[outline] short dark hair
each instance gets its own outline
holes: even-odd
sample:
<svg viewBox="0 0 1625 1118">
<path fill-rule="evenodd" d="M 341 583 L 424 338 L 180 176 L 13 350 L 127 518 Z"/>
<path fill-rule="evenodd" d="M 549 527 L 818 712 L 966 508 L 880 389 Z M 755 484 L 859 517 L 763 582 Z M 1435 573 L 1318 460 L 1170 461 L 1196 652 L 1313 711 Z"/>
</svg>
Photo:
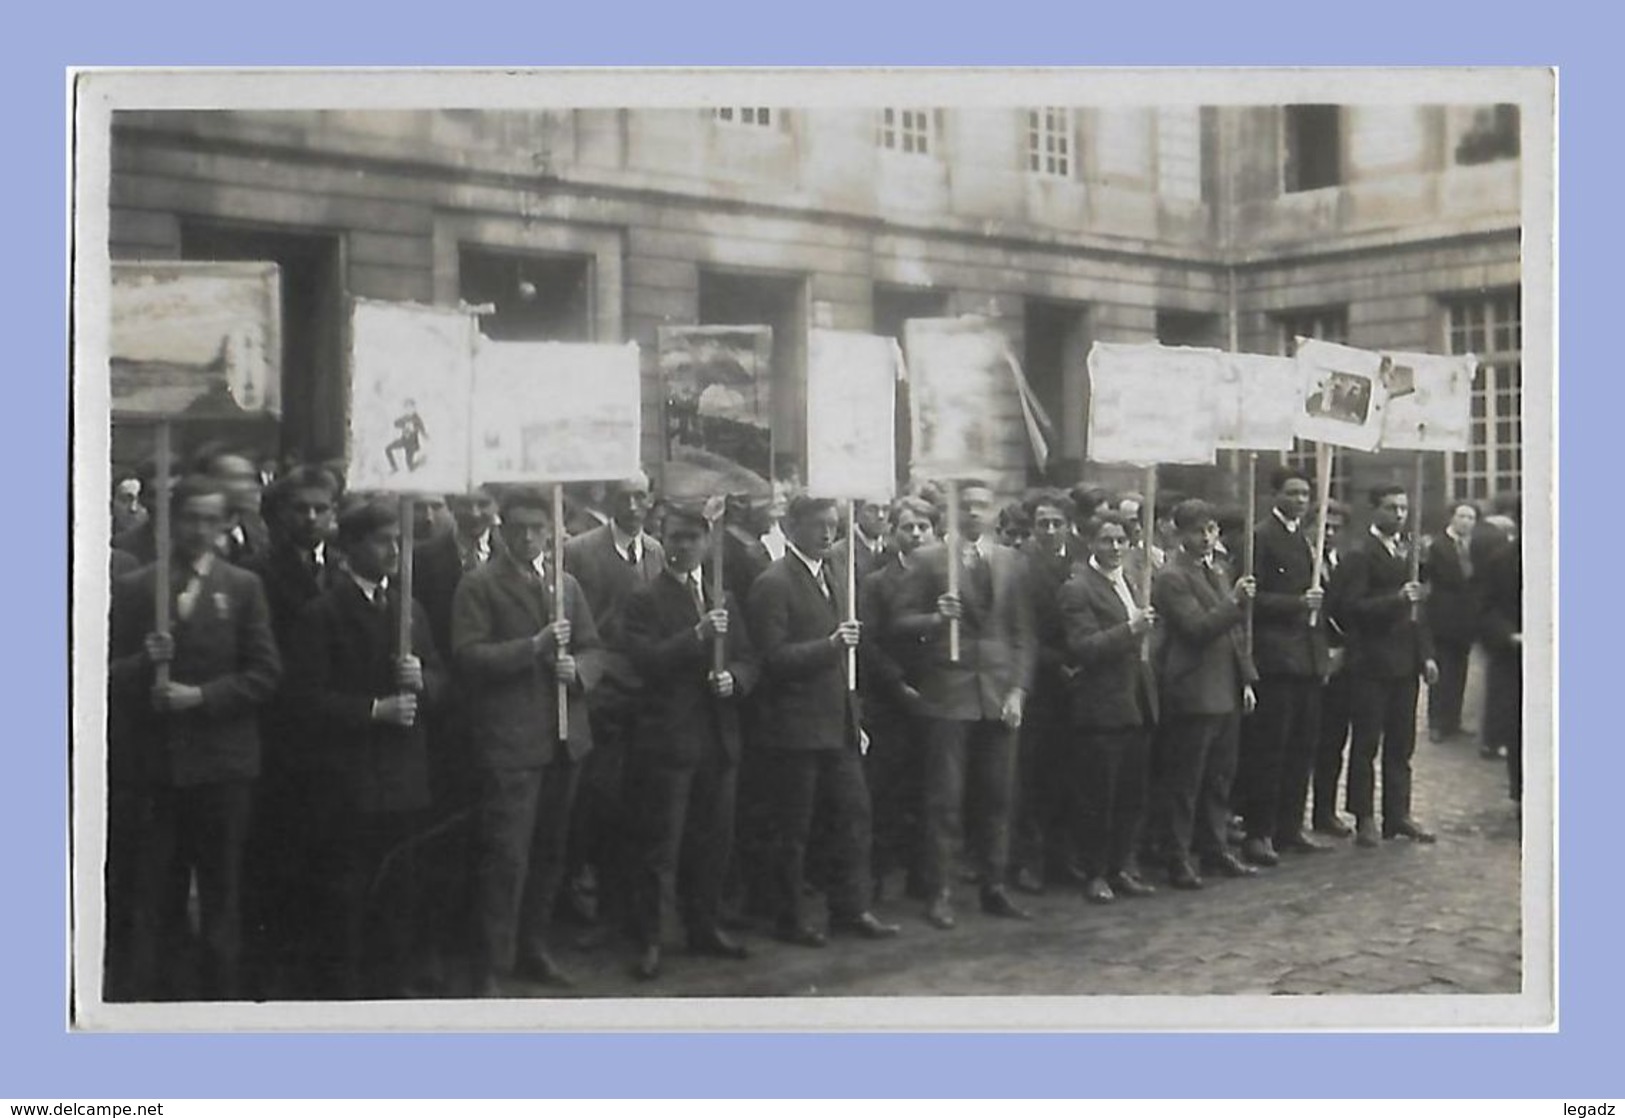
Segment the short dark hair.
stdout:
<svg viewBox="0 0 1625 1118">
<path fill-rule="evenodd" d="M 399 524 L 399 511 L 397 502 L 381 498 L 374 498 L 357 503 L 346 510 L 338 519 L 338 539 L 341 545 L 357 541 L 386 526 Z"/>
<path fill-rule="evenodd" d="M 274 482 L 273 491 L 276 496 L 284 495 L 298 489 L 321 489 L 336 497 L 340 489 L 339 483 L 327 469 L 315 465 L 299 465 Z"/>
<path fill-rule="evenodd" d="M 1379 507 L 1386 498 L 1395 495 L 1406 495 L 1406 490 L 1404 486 L 1391 483 L 1377 484 L 1371 488 L 1368 495 L 1370 505 L 1374 508 Z"/>
<path fill-rule="evenodd" d="M 1028 516 L 1035 520 L 1040 507 L 1052 507 L 1058 510 L 1069 524 L 1076 519 L 1077 512 L 1075 504 L 1067 494 L 1055 489 L 1044 489 L 1029 494 L 1023 504 Z"/>
<path fill-rule="evenodd" d="M 541 487 L 532 485 L 517 485 L 502 493 L 499 507 L 500 513 L 505 520 L 512 512 L 522 509 L 538 510 L 544 512 L 551 518 L 553 511 L 552 494 Z"/>
<path fill-rule="evenodd" d="M 1300 468 L 1290 465 L 1283 464 L 1277 466 L 1271 471 L 1269 480 L 1271 491 L 1278 494 L 1282 492 L 1287 482 L 1294 480 L 1300 480 L 1312 485 L 1312 481 L 1308 474 Z"/>
<path fill-rule="evenodd" d="M 893 501 L 889 511 L 889 526 L 895 530 L 899 525 L 902 515 L 906 512 L 928 520 L 934 529 L 938 526 L 940 513 L 936 506 L 922 497 L 910 496 L 902 496 Z"/>
<path fill-rule="evenodd" d="M 1207 501 L 1197 498 L 1181 500 L 1172 510 L 1172 517 L 1175 527 L 1182 532 L 1204 526 L 1210 522 L 1216 522 L 1215 510 Z"/>
<path fill-rule="evenodd" d="M 1188 500 L 1185 494 L 1171 489 L 1159 492 L 1154 508 L 1154 519 L 1158 521 L 1166 519 L 1173 519 L 1177 522 L 1177 507 Z"/>
<path fill-rule="evenodd" d="M 1495 495 L 1492 502 L 1492 508 L 1495 514 L 1509 516 L 1516 521 L 1521 521 L 1521 511 L 1522 497 L 1520 492 L 1514 491 L 1507 491 Z"/>
<path fill-rule="evenodd" d="M 799 522 L 812 516 L 818 515 L 835 508 L 836 503 L 833 499 L 813 496 L 805 493 L 799 493 L 789 499 L 786 509 L 785 518 L 791 522 Z"/>
<path fill-rule="evenodd" d="M 1085 530 L 1085 538 L 1092 541 L 1097 538 L 1101 530 L 1106 526 L 1116 526 L 1123 530 L 1125 535 L 1132 536 L 1132 520 L 1119 512 L 1109 511 L 1092 516 L 1088 521 Z"/>
<path fill-rule="evenodd" d="M 1340 500 L 1334 499 L 1330 499 L 1327 504 L 1326 509 L 1328 515 L 1335 514 L 1341 516 L 1346 520 L 1349 518 L 1351 511 L 1348 505 Z"/>
<path fill-rule="evenodd" d="M 959 479 L 957 485 L 958 489 L 961 493 L 966 490 L 974 488 L 983 489 L 993 493 L 994 488 L 989 482 L 982 478 L 976 477 Z"/>
<path fill-rule="evenodd" d="M 1076 513 L 1086 515 L 1091 513 L 1102 504 L 1110 504 L 1112 500 L 1110 492 L 1100 487 L 1080 484 L 1074 486 L 1071 491 Z"/>
<path fill-rule="evenodd" d="M 1021 502 L 1010 501 L 1002 507 L 997 518 L 997 527 L 1001 530 L 1009 528 L 1024 528 L 1030 532 L 1032 525 L 1032 519 Z"/>
<path fill-rule="evenodd" d="M 217 480 L 206 475 L 193 473 L 183 476 L 173 485 L 171 497 L 172 505 L 177 508 L 192 499 L 208 497 L 219 497 L 223 499 L 227 497 L 226 488 Z"/>
</svg>

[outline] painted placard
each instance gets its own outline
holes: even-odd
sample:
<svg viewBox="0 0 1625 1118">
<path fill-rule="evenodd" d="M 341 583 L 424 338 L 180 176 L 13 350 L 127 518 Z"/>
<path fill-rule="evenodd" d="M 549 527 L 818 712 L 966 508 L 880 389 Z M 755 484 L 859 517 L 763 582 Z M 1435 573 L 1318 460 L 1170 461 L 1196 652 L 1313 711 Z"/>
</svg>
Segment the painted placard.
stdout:
<svg viewBox="0 0 1625 1118">
<path fill-rule="evenodd" d="M 1220 370 L 1228 355 L 1214 349 L 1096 342 L 1086 359 L 1091 384 L 1086 452 L 1089 461 L 1126 464 L 1213 464 L 1217 444 L 1219 407 L 1217 401 Z"/>
<path fill-rule="evenodd" d="M 111 292 L 110 375 L 111 410 L 115 417 L 226 417 L 236 415 L 281 414 L 281 324 L 279 268 L 274 263 L 226 262 L 132 261 L 113 263 Z"/>
<path fill-rule="evenodd" d="M 1471 392 L 1478 361 L 1473 355 L 1448 356 L 1399 352 L 1385 353 L 1394 370 L 1390 376 L 1390 394 L 1383 427 L 1382 446 L 1387 449 L 1467 452 L 1471 443 Z"/>
<path fill-rule="evenodd" d="M 469 450 L 475 320 L 462 310 L 354 299 L 350 321 L 348 363 L 350 386 L 347 440 L 347 486 L 351 491 L 463 493 L 469 486 Z"/>
<path fill-rule="evenodd" d="M 499 342 L 481 338 L 475 348 L 472 460 L 471 475 L 480 482 L 569 482 L 623 479 L 639 472 L 641 452 L 641 407 L 638 347 L 634 343 L 611 345 L 534 342 Z"/>
<path fill-rule="evenodd" d="M 1369 452 L 1380 447 L 1393 367 L 1380 353 L 1313 339 L 1299 338 L 1296 355 L 1303 391 L 1303 403 L 1293 430 L 1299 438 Z"/>
<path fill-rule="evenodd" d="M 766 326 L 679 326 L 659 328 L 658 339 L 664 413 L 663 489 L 671 494 L 698 495 L 717 493 L 762 495 L 770 492 L 774 469 L 772 423 L 771 328 Z"/>
<path fill-rule="evenodd" d="M 808 490 L 817 496 L 872 499 L 891 496 L 896 486 L 895 407 L 899 357 L 894 339 L 860 333 L 819 329 L 811 331 L 807 394 Z"/>
<path fill-rule="evenodd" d="M 1218 364 L 1217 407 L 1217 447 L 1222 450 L 1287 451 L 1292 450 L 1297 416 L 1302 407 L 1302 380 L 1296 363 L 1292 358 L 1247 354 L 1224 354 Z"/>
<path fill-rule="evenodd" d="M 922 477 L 949 478 L 983 474 L 1001 464 L 1006 455 L 1003 445 L 1009 422 L 1021 414 L 1021 395 L 1012 367 L 1007 338 L 989 321 L 976 315 L 957 318 L 911 319 L 905 325 L 910 392 L 913 472 Z"/>
</svg>

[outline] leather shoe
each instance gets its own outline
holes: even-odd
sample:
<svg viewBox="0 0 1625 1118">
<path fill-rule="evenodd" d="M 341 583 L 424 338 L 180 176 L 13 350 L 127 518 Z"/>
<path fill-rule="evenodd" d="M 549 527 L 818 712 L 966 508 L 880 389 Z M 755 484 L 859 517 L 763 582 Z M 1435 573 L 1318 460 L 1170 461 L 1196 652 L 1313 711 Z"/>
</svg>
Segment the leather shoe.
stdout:
<svg viewBox="0 0 1625 1118">
<path fill-rule="evenodd" d="M 749 950 L 744 944 L 728 936 L 718 928 L 691 935 L 688 940 L 689 948 L 692 953 L 730 959 L 741 960 L 749 958 Z"/>
<path fill-rule="evenodd" d="M 1437 836 L 1414 819 L 1407 817 L 1390 827 L 1384 826 L 1384 838 L 1404 837 L 1419 843 L 1428 844 L 1437 842 Z"/>
<path fill-rule="evenodd" d="M 1208 856 L 1203 859 L 1205 868 L 1231 878 L 1238 878 L 1256 876 L 1259 869 L 1240 860 L 1227 850 L 1221 853 Z"/>
<path fill-rule="evenodd" d="M 1367 817 L 1357 819 L 1355 845 L 1364 848 L 1373 848 L 1380 845 L 1380 838 L 1374 818 Z"/>
<path fill-rule="evenodd" d="M 1247 862 L 1260 866 L 1277 866 L 1280 859 L 1270 839 L 1266 838 L 1247 838 L 1242 847 L 1242 856 Z"/>
<path fill-rule="evenodd" d="M 632 969 L 634 976 L 641 981 L 652 981 L 659 977 L 661 970 L 661 949 L 657 946 L 646 947 Z"/>
<path fill-rule="evenodd" d="M 1333 815 L 1328 817 L 1317 818 L 1313 821 L 1312 830 L 1317 833 L 1325 834 L 1340 838 L 1346 838 L 1355 832 L 1339 816 Z"/>
<path fill-rule="evenodd" d="M 934 927 L 940 930 L 951 930 L 956 926 L 956 922 L 949 894 L 943 893 L 932 899 L 926 911 L 926 919 Z"/>
<path fill-rule="evenodd" d="M 1275 843 L 1275 849 L 1279 852 L 1290 852 L 1306 854 L 1329 851 L 1333 845 L 1313 838 L 1301 831 Z"/>
<path fill-rule="evenodd" d="M 1180 860 L 1171 865 L 1169 871 L 1169 883 L 1174 889 L 1189 890 L 1198 890 L 1204 888 L 1204 882 L 1188 861 Z"/>
<path fill-rule="evenodd" d="M 573 981 L 557 965 L 549 955 L 543 952 L 522 959 L 516 969 L 516 973 L 520 977 L 540 984 L 565 988 L 573 987 Z"/>
<path fill-rule="evenodd" d="M 897 936 L 901 930 L 900 926 L 882 922 L 871 912 L 867 911 L 856 917 L 832 923 L 830 931 L 856 935 L 863 938 L 874 940 L 891 938 Z"/>
<path fill-rule="evenodd" d="M 1107 882 L 1115 895 L 1134 897 L 1144 897 L 1154 895 L 1156 891 L 1155 887 L 1146 882 L 1135 873 L 1126 871 L 1108 876 Z"/>
<path fill-rule="evenodd" d="M 1109 904 L 1115 900 L 1115 895 L 1111 887 L 1104 878 L 1096 877 L 1090 880 L 1083 890 L 1083 896 L 1086 901 L 1097 904 Z"/>
<path fill-rule="evenodd" d="M 983 889 L 980 900 L 981 908 L 984 913 L 997 917 L 1018 920 L 1032 920 L 1032 914 L 1015 904 L 1006 891 L 1000 887 Z"/>
<path fill-rule="evenodd" d="M 1027 868 L 1018 870 L 1013 880 L 1013 887 L 1020 892 L 1032 895 L 1043 895 L 1046 891 L 1046 886 L 1040 877 Z"/>
<path fill-rule="evenodd" d="M 827 937 L 821 932 L 809 927 L 782 927 L 775 932 L 776 938 L 788 944 L 810 948 L 824 948 L 827 944 Z"/>
</svg>

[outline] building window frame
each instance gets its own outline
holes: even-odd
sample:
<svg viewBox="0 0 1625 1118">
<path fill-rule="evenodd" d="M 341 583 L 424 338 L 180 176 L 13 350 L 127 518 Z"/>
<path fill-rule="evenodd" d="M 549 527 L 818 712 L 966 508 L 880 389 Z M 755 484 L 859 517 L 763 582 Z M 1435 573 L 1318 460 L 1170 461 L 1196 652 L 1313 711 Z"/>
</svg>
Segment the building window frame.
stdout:
<svg viewBox="0 0 1625 1118">
<path fill-rule="evenodd" d="M 1347 124 L 1342 106 L 1326 104 L 1292 104 L 1281 106 L 1281 156 L 1280 160 L 1281 190 L 1283 194 L 1305 193 L 1340 187 L 1348 181 Z M 1333 149 L 1330 161 L 1336 161 L 1330 172 L 1310 175 L 1306 186 L 1304 147 L 1299 138 L 1299 129 L 1306 123 L 1303 118 L 1311 112 L 1326 117 L 1335 132 L 1329 141 Z M 1316 162 L 1316 171 L 1326 171 L 1319 164 L 1324 160 Z"/>
<path fill-rule="evenodd" d="M 876 111 L 876 142 L 881 149 L 898 155 L 936 157 L 938 141 L 934 109 L 899 107 L 882 107 Z"/>
<path fill-rule="evenodd" d="M 1446 484 L 1452 500 L 1488 500 L 1501 493 L 1521 491 L 1523 478 L 1522 391 L 1523 373 L 1521 288 L 1517 286 L 1440 298 L 1440 321 L 1444 351 L 1453 354 L 1473 353 L 1479 361 L 1472 388 L 1469 450 L 1446 455 Z"/>
<path fill-rule="evenodd" d="M 719 106 L 712 109 L 712 118 L 714 122 L 728 127 L 774 129 L 778 128 L 782 121 L 782 111 L 771 107 L 751 106 Z"/>
<path fill-rule="evenodd" d="M 1078 149 L 1076 130 L 1076 114 L 1072 108 L 1061 106 L 1042 106 L 1025 109 L 1026 127 L 1025 167 L 1028 173 L 1046 178 L 1071 179 L 1077 177 Z"/>
</svg>

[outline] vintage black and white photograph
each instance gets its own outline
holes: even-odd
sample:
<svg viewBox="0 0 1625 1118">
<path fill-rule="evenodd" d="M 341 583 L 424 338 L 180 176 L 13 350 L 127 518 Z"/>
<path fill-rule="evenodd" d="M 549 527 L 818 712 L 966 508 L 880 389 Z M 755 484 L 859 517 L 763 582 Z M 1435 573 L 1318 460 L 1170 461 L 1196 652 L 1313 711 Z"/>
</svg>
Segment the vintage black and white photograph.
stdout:
<svg viewBox="0 0 1625 1118">
<path fill-rule="evenodd" d="M 88 72 L 75 90 L 74 1011 L 80 1028 L 792 1027 L 1543 1027 L 1553 1021 L 1555 769 L 1552 752 L 1553 85 L 1547 71 L 1377 71 Z"/>
</svg>

